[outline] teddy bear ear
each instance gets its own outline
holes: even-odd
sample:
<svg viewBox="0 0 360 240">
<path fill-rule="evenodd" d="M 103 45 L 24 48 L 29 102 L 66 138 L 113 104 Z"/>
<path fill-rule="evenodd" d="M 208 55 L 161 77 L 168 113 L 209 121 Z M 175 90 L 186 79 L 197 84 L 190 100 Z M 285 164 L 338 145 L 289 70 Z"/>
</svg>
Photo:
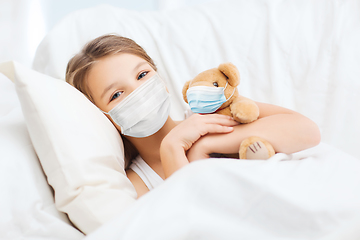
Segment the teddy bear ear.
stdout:
<svg viewBox="0 0 360 240">
<path fill-rule="evenodd" d="M 233 87 L 235 87 L 239 85 L 240 81 L 240 75 L 238 70 L 236 66 L 233 64 L 229 62 L 228 63 L 224 63 L 219 65 L 218 69 L 228 78 L 228 83 Z"/>
<path fill-rule="evenodd" d="M 183 98 L 186 103 L 188 103 L 186 93 L 189 87 L 189 85 L 191 81 L 190 79 L 189 81 L 187 81 L 184 85 L 182 90 Z"/>
</svg>

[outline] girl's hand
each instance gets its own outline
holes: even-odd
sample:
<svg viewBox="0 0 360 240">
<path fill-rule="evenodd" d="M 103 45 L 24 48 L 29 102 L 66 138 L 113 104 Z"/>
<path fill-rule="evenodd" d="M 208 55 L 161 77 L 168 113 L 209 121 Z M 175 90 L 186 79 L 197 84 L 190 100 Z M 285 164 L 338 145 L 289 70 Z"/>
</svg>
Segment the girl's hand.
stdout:
<svg viewBox="0 0 360 240">
<path fill-rule="evenodd" d="M 233 126 L 238 125 L 238 123 L 229 116 L 214 114 L 205 115 L 193 114 L 193 115 L 175 127 L 166 135 L 161 144 L 160 153 L 162 164 L 167 178 L 169 176 L 178 169 L 189 163 L 189 162 L 186 156 L 186 151 L 189 150 L 194 143 L 203 136 L 209 133 L 229 133 L 233 131 Z"/>
<path fill-rule="evenodd" d="M 194 143 L 201 137 L 209 133 L 228 133 L 233 131 L 233 126 L 238 125 L 238 123 L 232 117 L 224 115 L 216 114 L 201 115 L 199 114 L 194 114 L 190 117 L 182 122 L 169 132 L 169 134 L 165 137 L 163 141 L 169 141 L 173 144 L 177 144 L 182 147 L 185 151 L 189 150 Z"/>
</svg>

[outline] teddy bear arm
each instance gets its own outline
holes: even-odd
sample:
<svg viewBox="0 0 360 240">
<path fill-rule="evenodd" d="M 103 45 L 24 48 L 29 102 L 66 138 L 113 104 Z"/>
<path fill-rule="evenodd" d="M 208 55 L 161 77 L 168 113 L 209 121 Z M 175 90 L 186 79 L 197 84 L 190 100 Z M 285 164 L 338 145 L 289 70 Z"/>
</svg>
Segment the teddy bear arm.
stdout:
<svg viewBox="0 0 360 240">
<path fill-rule="evenodd" d="M 244 97 L 238 96 L 230 105 L 231 113 L 234 119 L 239 122 L 242 123 L 249 123 L 255 121 L 259 116 L 259 109 L 256 103 L 253 101 Z"/>
</svg>

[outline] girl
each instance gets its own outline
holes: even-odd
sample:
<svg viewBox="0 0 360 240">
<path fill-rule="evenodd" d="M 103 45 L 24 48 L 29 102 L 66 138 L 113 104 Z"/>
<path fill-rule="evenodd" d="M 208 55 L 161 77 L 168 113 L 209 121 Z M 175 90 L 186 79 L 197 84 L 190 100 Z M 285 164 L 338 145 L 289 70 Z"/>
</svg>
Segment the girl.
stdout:
<svg viewBox="0 0 360 240">
<path fill-rule="evenodd" d="M 125 154 L 127 159 L 133 159 L 138 153 L 139 157 L 126 169 L 127 176 L 134 186 L 139 197 L 180 168 L 195 160 L 208 158 L 210 153 L 232 154 L 238 152 L 241 141 L 251 136 L 258 136 L 269 141 L 277 152 L 292 153 L 317 145 L 320 141 L 320 133 L 316 124 L 299 113 L 277 106 L 257 102 L 260 112 L 259 119 L 252 123 L 240 125 L 230 117 L 217 114 L 202 115 L 196 114 L 181 122 L 175 122 L 169 117 L 170 101 L 166 86 L 157 73 L 157 69 L 153 61 L 140 46 L 130 39 L 114 35 L 106 35 L 97 38 L 87 44 L 82 51 L 73 57 L 68 63 L 65 80 L 79 90 L 105 114 L 122 134 L 125 146 Z"/>
</svg>

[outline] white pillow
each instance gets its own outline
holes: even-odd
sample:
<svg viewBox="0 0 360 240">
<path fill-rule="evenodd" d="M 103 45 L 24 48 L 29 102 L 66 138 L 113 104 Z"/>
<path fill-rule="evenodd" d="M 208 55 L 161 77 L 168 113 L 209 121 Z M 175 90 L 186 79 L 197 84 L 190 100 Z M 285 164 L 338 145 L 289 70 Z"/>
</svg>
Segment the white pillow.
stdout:
<svg viewBox="0 0 360 240">
<path fill-rule="evenodd" d="M 14 77 L 17 92 L 32 142 L 39 158 L 49 183 L 55 189 L 55 202 L 58 209 L 68 214 L 71 221 L 84 233 L 89 233 L 111 218 L 120 213 L 136 200 L 136 193 L 131 183 L 126 176 L 124 169 L 124 163 L 123 144 L 119 133 L 109 120 L 80 92 L 65 82 L 26 68 L 15 62 L 7 63 L 7 69 L 13 69 L 6 73 L 9 78 Z"/>
<path fill-rule="evenodd" d="M 0 203 L 0 239 L 50 239 L 78 239 L 83 238 L 83 234 L 71 226 L 66 214 L 59 212 L 55 207 L 52 189 L 48 184 L 30 139 L 21 108 L 15 89 L 14 83 L 0 72 L 0 152 L 1 156 L 0 167 L 0 190 L 1 194 Z"/>
</svg>

